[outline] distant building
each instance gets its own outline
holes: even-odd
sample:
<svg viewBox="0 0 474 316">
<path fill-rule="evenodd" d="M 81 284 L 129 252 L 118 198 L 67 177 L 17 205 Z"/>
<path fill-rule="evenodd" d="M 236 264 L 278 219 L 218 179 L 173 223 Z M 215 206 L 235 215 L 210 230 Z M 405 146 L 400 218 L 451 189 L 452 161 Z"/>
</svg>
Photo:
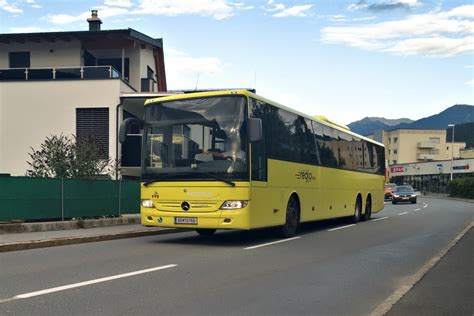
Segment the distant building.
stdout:
<svg viewBox="0 0 474 316">
<path fill-rule="evenodd" d="M 468 176 L 474 176 L 474 158 L 468 159 L 446 160 L 440 161 L 424 162 L 392 165 L 388 169 L 390 181 L 400 184 L 409 184 L 421 191 L 441 193 L 447 192 L 447 186 L 450 179 L 451 169 L 453 172 L 453 178 L 456 178 Z"/>
<path fill-rule="evenodd" d="M 132 29 L 100 30 L 101 22 L 97 15 L 97 11 L 93 11 L 89 23 L 89 31 L 6 34 L 0 34 L 0 173 L 9 173 L 13 175 L 24 175 L 27 169 L 28 153 L 31 147 L 36 149 L 49 134 L 74 134 L 78 137 L 92 135 L 98 140 L 104 155 L 122 161 L 131 168 L 139 166 L 139 154 L 127 155 L 117 141 L 118 127 L 123 118 L 133 116 L 142 117 L 144 99 L 169 94 L 167 91 L 162 39 L 156 39 Z"/>
<path fill-rule="evenodd" d="M 460 158 L 465 159 L 473 158 L 474 160 L 474 148 L 470 149 L 466 149 L 460 150 Z"/>
<path fill-rule="evenodd" d="M 370 137 L 384 144 L 386 152 L 385 153 L 386 159 L 389 165 L 393 165 L 418 162 L 449 160 L 453 154 L 455 160 L 460 158 L 460 152 L 467 145 L 463 142 L 455 142 L 452 149 L 452 143 L 446 140 L 446 130 L 442 129 L 394 129 L 396 130 L 386 131 L 380 130 Z"/>
</svg>

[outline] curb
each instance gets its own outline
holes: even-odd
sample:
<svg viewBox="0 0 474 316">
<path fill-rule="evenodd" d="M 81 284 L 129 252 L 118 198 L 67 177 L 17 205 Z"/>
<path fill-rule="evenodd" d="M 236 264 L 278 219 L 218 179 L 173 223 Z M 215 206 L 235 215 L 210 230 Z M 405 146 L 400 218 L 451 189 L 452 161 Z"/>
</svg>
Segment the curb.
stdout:
<svg viewBox="0 0 474 316">
<path fill-rule="evenodd" d="M 158 235 L 162 235 L 188 231 L 184 229 L 170 228 L 161 228 L 161 229 L 149 231 L 145 231 L 141 230 L 137 231 L 124 232 L 112 234 L 87 236 L 67 237 L 28 241 L 16 242 L 0 244 L 0 252 L 9 252 L 22 250 L 26 250 L 49 247 L 78 244 L 121 239 L 149 236 Z"/>
<path fill-rule="evenodd" d="M 474 200 L 472 199 L 461 198 L 445 196 L 436 196 L 429 195 L 425 196 L 422 196 L 423 198 L 434 199 L 451 200 L 455 201 L 459 201 L 469 203 L 474 203 Z"/>
<path fill-rule="evenodd" d="M 116 218 L 87 219 L 82 222 L 82 228 L 80 225 L 78 220 L 61 221 L 19 223 L 0 223 L 0 234 L 22 233 L 35 232 L 55 231 L 66 230 L 79 229 L 114 226 L 134 224 L 140 224 L 140 214 L 132 214 L 130 215 L 126 215 Z"/>
<path fill-rule="evenodd" d="M 472 221 L 458 233 L 456 237 L 444 248 L 437 254 L 427 262 L 413 275 L 407 278 L 405 282 L 398 288 L 386 299 L 373 310 L 370 314 L 370 316 L 382 316 L 387 314 L 393 306 L 409 292 L 431 269 L 449 252 L 470 229 L 474 227 L 474 221 Z"/>
</svg>

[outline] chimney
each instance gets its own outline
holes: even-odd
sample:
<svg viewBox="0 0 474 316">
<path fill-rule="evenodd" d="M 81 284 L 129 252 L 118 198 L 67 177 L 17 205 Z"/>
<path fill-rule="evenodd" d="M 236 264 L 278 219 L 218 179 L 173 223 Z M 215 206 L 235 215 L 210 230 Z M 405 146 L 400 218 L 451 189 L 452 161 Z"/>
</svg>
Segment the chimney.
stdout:
<svg viewBox="0 0 474 316">
<path fill-rule="evenodd" d="M 87 21 L 89 24 L 89 31 L 100 31 L 102 22 L 100 18 L 98 16 L 98 10 L 91 10 L 91 17 L 87 19 Z"/>
</svg>

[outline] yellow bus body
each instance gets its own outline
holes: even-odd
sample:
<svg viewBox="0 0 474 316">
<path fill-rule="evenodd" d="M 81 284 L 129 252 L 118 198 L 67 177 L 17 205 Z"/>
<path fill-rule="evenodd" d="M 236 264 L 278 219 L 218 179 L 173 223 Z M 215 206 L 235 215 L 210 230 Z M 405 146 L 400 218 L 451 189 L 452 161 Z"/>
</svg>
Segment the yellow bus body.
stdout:
<svg viewBox="0 0 474 316">
<path fill-rule="evenodd" d="M 141 208 L 141 224 L 147 226 L 216 229 L 240 229 L 245 230 L 283 225 L 285 223 L 287 206 L 290 196 L 296 194 L 299 201 L 301 222 L 305 222 L 353 215 L 358 196 L 362 202 L 362 214 L 369 197 L 371 201 L 372 213 L 377 213 L 384 208 L 384 175 L 297 163 L 278 160 L 268 159 L 267 181 L 236 181 L 234 187 L 219 181 L 172 181 L 154 182 L 146 186 L 142 184 L 141 191 L 141 199 L 152 200 L 154 208 Z M 144 104 L 196 97 L 205 97 L 230 94 L 240 94 L 268 102 L 281 108 L 289 109 L 247 91 L 219 91 L 172 96 L 149 100 Z M 237 210 L 220 210 L 221 205 L 227 200 L 249 200 L 248 206 Z M 376 142 L 351 132 L 339 126 L 290 110 L 295 113 L 374 143 Z M 197 218 L 197 224 L 174 224 L 174 217 L 190 217 Z M 187 211 L 182 211 L 181 204 L 185 200 L 192 207 Z M 308 177 L 297 177 L 303 171 Z"/>
</svg>

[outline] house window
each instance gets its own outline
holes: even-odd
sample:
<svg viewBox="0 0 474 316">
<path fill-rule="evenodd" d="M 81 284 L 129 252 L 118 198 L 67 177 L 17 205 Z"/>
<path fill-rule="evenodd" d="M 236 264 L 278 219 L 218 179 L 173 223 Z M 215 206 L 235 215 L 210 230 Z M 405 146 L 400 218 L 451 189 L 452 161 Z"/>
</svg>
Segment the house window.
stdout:
<svg viewBox="0 0 474 316">
<path fill-rule="evenodd" d="M 394 149 L 393 152 L 394 154 L 398 154 L 398 150 L 396 149 Z"/>
<path fill-rule="evenodd" d="M 393 160 L 393 163 L 391 164 L 397 164 L 397 160 Z"/>
<path fill-rule="evenodd" d="M 398 139 L 398 137 L 394 137 L 394 143 L 397 143 Z"/>
<path fill-rule="evenodd" d="M 12 68 L 29 68 L 30 66 L 30 52 L 10 52 L 9 55 L 9 67 Z"/>
<path fill-rule="evenodd" d="M 109 108 L 76 108 L 76 136 L 78 140 L 83 140 L 92 137 L 97 143 L 101 158 L 106 159 L 109 157 Z"/>
<path fill-rule="evenodd" d="M 153 70 L 153 69 L 148 66 L 147 67 L 147 77 L 141 79 L 141 92 L 154 92 L 155 88 L 156 81 L 155 78 L 155 74 Z"/>
</svg>

